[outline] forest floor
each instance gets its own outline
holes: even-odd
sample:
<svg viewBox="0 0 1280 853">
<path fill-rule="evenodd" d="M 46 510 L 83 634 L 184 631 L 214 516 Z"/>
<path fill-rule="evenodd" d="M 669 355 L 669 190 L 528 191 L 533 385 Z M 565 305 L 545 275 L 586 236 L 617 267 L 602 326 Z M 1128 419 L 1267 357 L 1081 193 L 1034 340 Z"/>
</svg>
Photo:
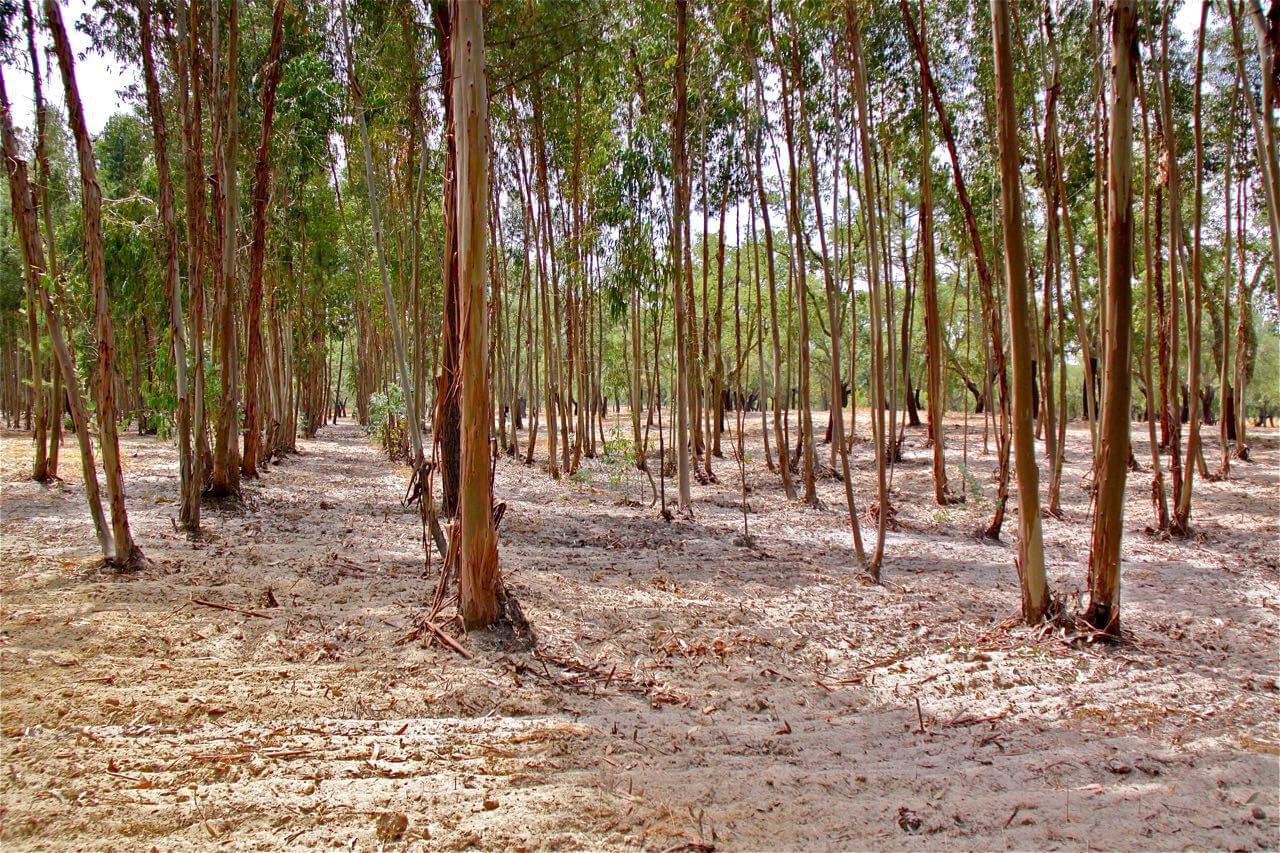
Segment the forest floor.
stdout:
<svg viewBox="0 0 1280 853">
<path fill-rule="evenodd" d="M 502 571 L 538 635 L 533 649 L 514 649 L 483 633 L 459 638 L 470 659 L 432 638 L 403 642 L 432 596 L 437 578 L 425 570 L 419 516 L 400 506 L 406 469 L 388 461 L 348 422 L 329 428 L 246 487 L 243 506 L 205 507 L 205 532 L 194 541 L 176 531 L 176 457 L 169 443 L 131 435 L 122 439 L 132 524 L 152 567 L 124 577 L 98 569 L 73 441 L 62 448 L 63 483 L 43 487 L 25 479 L 32 448 L 21 433 L 5 433 L 0 451 L 0 732 L 0 842 L 7 850 L 191 848 L 600 848 L 1259 849 L 1280 847 L 1280 568 L 1277 549 L 1280 442 L 1275 431 L 1253 432 L 1253 462 L 1233 463 L 1229 482 L 1195 482 L 1195 539 L 1163 542 L 1142 532 L 1151 519 L 1146 425 L 1133 426 L 1142 473 L 1130 475 L 1124 551 L 1124 643 L 1108 648 L 1014 625 L 1019 600 L 1011 548 L 972 537 L 992 509 L 994 455 L 982 455 L 981 423 L 971 427 L 965 478 L 960 420 L 948 422 L 950 476 L 971 498 L 964 506 L 935 506 L 923 430 L 911 429 L 893 484 L 897 529 L 889 533 L 882 586 L 858 581 L 840 482 L 821 481 L 822 509 L 787 502 L 763 464 L 758 415 L 752 415 L 747 471 L 751 544 L 742 540 L 737 463 L 716 459 L 717 484 L 694 486 L 694 518 L 659 519 L 642 474 L 596 459 L 561 483 L 509 459 L 499 463 L 495 493 L 509 504 L 500 532 Z M 1078 609 L 1088 554 L 1087 428 L 1072 424 L 1063 492 L 1065 520 L 1045 519 L 1046 558 L 1054 591 Z M 853 458 L 861 507 L 874 495 L 872 446 L 858 440 Z M 1206 451 L 1216 469 L 1216 430 L 1208 429 Z M 1017 533 L 1014 501 L 1004 537 Z"/>
</svg>

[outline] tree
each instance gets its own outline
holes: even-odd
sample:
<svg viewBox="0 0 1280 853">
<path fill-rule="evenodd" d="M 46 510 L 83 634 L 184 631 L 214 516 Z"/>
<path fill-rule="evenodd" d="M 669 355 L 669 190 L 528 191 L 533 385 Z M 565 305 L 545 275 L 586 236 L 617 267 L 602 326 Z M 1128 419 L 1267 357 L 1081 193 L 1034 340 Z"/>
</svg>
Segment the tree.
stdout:
<svg viewBox="0 0 1280 853">
<path fill-rule="evenodd" d="M 227 50 L 225 60 L 220 53 L 220 37 L 223 24 L 219 10 L 214 8 L 210 27 L 212 67 L 210 73 L 213 113 L 215 245 L 219 255 L 214 267 L 215 350 L 218 354 L 221 388 L 219 413 L 214 444 L 211 475 L 207 493 L 214 497 L 238 496 L 240 492 L 240 456 L 238 425 L 240 407 L 238 341 L 234 320 L 239 277 L 237 259 L 239 205 L 236 160 L 239 124 L 239 3 L 231 2 L 226 22 Z"/>
<path fill-rule="evenodd" d="M 81 464 L 88 505 L 104 560 L 113 560 L 116 554 L 113 532 L 103 512 L 86 407 L 77 374 L 74 358 L 66 341 L 61 315 L 42 279 L 48 269 L 36 222 L 36 200 L 28 178 L 26 162 L 19 156 L 3 74 L 0 70 L 0 137 L 10 192 L 10 201 L 19 234 L 26 277 L 38 294 L 55 355 L 61 373 L 81 455 Z"/>
<path fill-rule="evenodd" d="M 159 186 L 159 207 L 165 246 L 165 282 L 168 299 L 171 345 L 173 349 L 177 403 L 180 495 L 180 516 L 184 529 L 195 529 L 199 527 L 198 515 L 199 489 L 195 479 L 195 466 L 192 439 L 192 395 L 187 373 L 188 358 L 184 325 L 185 321 L 178 266 L 180 252 L 174 206 L 174 192 L 168 157 L 168 137 L 159 82 L 153 54 L 154 31 L 150 0 L 139 0 L 138 12 L 142 59 L 148 111 L 151 119 L 154 155 Z"/>
<path fill-rule="evenodd" d="M 688 307 L 692 302 L 691 293 L 686 301 L 686 278 L 692 275 L 686 269 L 688 250 L 684 243 L 688 225 L 690 193 L 687 160 L 686 126 L 687 122 L 687 0 L 675 0 L 676 36 L 676 58 L 674 66 L 674 105 L 672 131 L 672 166 L 674 182 L 674 203 L 671 232 L 671 250 L 675 307 L 676 389 L 675 418 L 676 442 L 675 447 L 680 509 L 687 510 L 691 503 L 689 428 L 690 411 L 689 339 L 693 337 Z"/>
<path fill-rule="evenodd" d="M 113 563 L 120 569 L 138 568 L 144 561 L 144 554 L 132 538 L 125 502 L 125 489 L 119 451 L 115 394 L 115 342 L 103 252 L 102 231 L 102 197 L 92 143 L 87 129 L 76 79 L 71 49 L 56 0 L 45 0 L 46 21 L 52 36 L 63 82 L 70 123 L 75 142 L 80 172 L 84 226 L 84 251 L 94 297 L 98 376 L 97 391 L 97 415 L 104 472 L 110 505 L 114 545 Z"/>
<path fill-rule="evenodd" d="M 920 117 L 921 126 L 920 141 L 921 156 L 920 201 L 921 279 L 925 308 L 928 409 L 930 437 L 933 447 L 933 475 L 935 499 L 939 506 L 957 502 L 950 492 L 947 480 L 945 456 L 945 386 L 942 361 L 941 320 L 938 303 L 932 184 L 932 157 L 931 124 L 928 107 L 927 10 L 922 0 L 919 11 L 920 25 L 918 64 L 920 71 L 921 106 Z M 909 20 L 913 14 L 906 0 L 899 0 L 904 16 Z"/>
<path fill-rule="evenodd" d="M 491 401 L 488 380 L 486 349 L 488 336 L 485 278 L 487 247 L 488 164 L 488 100 L 486 80 L 483 9 L 480 3 L 451 0 L 451 16 L 456 25 L 452 38 L 453 95 L 458 173 L 454 198 L 458 227 L 460 365 L 461 371 L 461 455 L 459 547 L 460 561 L 459 611 L 467 630 L 486 627 L 498 619 L 501 585 L 491 489 L 490 451 Z"/>
<path fill-rule="evenodd" d="M 261 324 L 267 210 L 271 193 L 271 169 L 268 161 L 275 110 L 276 94 L 282 74 L 281 52 L 283 41 L 284 0 L 276 0 L 274 5 L 270 46 L 267 61 L 263 71 L 263 114 L 261 134 L 255 161 L 249 284 L 246 317 L 246 352 L 244 424 L 244 440 L 241 469 L 244 476 L 255 477 L 262 450 L 262 438 L 259 414 L 259 404 L 263 367 L 263 346 Z"/>
<path fill-rule="evenodd" d="M 1120 588 L 1125 488 L 1130 448 L 1131 354 L 1133 239 L 1132 113 L 1137 54 L 1137 0 L 1117 0 L 1112 15 L 1112 83 L 1109 121 L 1108 164 L 1106 308 L 1103 327 L 1104 391 L 1101 412 L 1098 482 L 1089 561 L 1090 600 L 1085 620 L 1107 635 L 1120 635 Z"/>
<path fill-rule="evenodd" d="M 1038 468 L 1035 457 L 1031 394 L 1034 369 L 1029 334 L 1026 249 L 1024 236 L 1018 134 L 1010 24 L 1010 5 L 1002 0 L 991 0 L 996 79 L 997 121 L 1001 194 L 1001 219 L 1004 235 L 1007 297 L 1012 373 L 1012 418 L 1014 461 L 1018 490 L 1019 536 L 1015 561 L 1021 585 L 1023 618 L 1031 625 L 1041 621 L 1048 615 L 1050 603 L 1045 574 L 1039 499 Z"/>
</svg>

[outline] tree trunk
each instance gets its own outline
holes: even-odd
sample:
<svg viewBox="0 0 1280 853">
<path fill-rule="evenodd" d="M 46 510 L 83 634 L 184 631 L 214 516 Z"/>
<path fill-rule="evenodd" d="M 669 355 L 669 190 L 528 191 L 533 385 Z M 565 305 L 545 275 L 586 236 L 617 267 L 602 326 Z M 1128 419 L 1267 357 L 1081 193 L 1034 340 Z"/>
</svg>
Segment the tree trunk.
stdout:
<svg viewBox="0 0 1280 853">
<path fill-rule="evenodd" d="M 928 89 L 930 73 L 927 57 L 927 13 L 925 3 L 921 0 L 919 9 L 920 27 L 920 48 L 918 58 L 921 91 L 920 144 L 922 155 L 920 186 L 921 281 L 923 292 L 925 319 L 929 432 L 932 443 L 933 473 L 935 500 L 940 506 L 955 502 L 948 487 L 945 460 L 945 392 L 941 330 L 937 292 L 936 259 L 933 229 L 932 161 L 931 123 L 928 111 Z M 899 0 L 905 18 L 911 19 L 913 14 L 906 0 Z"/>
<path fill-rule="evenodd" d="M 491 423 L 491 402 L 486 367 L 487 317 L 485 294 L 486 216 L 488 196 L 488 116 L 482 5 L 478 3 L 452 0 L 451 11 L 456 27 L 452 40 L 453 69 L 453 108 L 457 165 L 455 204 L 458 233 L 459 307 L 461 388 L 460 575 L 459 610 L 467 630 L 486 627 L 497 620 L 501 590 L 491 488 L 489 438 Z"/>
<path fill-rule="evenodd" d="M 1018 487 L 1019 529 L 1016 563 L 1021 583 L 1023 616 L 1030 625 L 1045 619 L 1050 603 L 1045 574 L 1038 487 L 1039 472 L 1036 461 L 1030 396 L 1033 369 L 1027 310 L 1027 271 L 1019 167 L 1019 148 L 1010 24 L 1010 7 L 1002 0 L 991 0 L 996 80 L 997 123 L 1001 188 L 1001 219 L 1004 235 L 1008 316 L 1010 331 L 1012 371 L 1012 416 L 1014 459 Z"/>
<path fill-rule="evenodd" d="M 198 501 L 198 494 L 192 487 L 194 472 L 191 395 L 187 373 L 187 350 L 184 329 L 184 316 L 178 266 L 180 249 L 174 209 L 174 193 L 168 157 L 168 138 L 160 87 L 153 58 L 153 29 L 150 0 L 139 0 L 138 9 L 146 98 L 152 126 L 153 146 L 159 189 L 159 204 L 165 244 L 165 281 L 169 304 L 170 334 L 175 366 L 180 485 L 180 515 L 184 520 L 191 515 L 190 501 Z"/>
<path fill-rule="evenodd" d="M 11 124 L 11 113 L 2 70 L 0 70 L 0 137 L 10 192 L 11 209 L 17 229 L 27 275 L 34 276 L 52 346 L 61 372 L 81 455 L 81 463 L 87 502 L 104 560 L 112 560 L 116 554 L 112 530 L 106 519 L 102 506 L 86 407 L 77 376 L 75 359 L 66 342 L 60 312 L 40 278 L 47 268 L 36 221 L 36 201 L 28 178 L 26 162 L 19 157 L 16 135 Z M 61 418 L 61 404 L 53 411 Z"/>
<path fill-rule="evenodd" d="M 213 37 L 211 86 L 221 90 L 214 100 L 215 211 L 218 228 L 216 234 L 220 257 L 215 267 L 215 299 L 216 347 L 219 357 L 221 391 L 220 410 L 214 445 L 213 464 L 209 495 L 219 497 L 238 495 L 240 490 L 238 424 L 239 407 L 238 344 L 234 323 L 237 284 L 238 190 L 236 155 L 238 148 L 238 47 L 239 43 L 238 4 L 232 2 L 227 23 L 227 54 L 225 68 L 218 67 L 220 18 L 215 11 L 212 24 Z"/>
<path fill-rule="evenodd" d="M 955 187 L 961 205 L 978 275 L 992 364 L 1000 393 L 999 430 L 997 436 L 997 449 L 999 456 L 998 491 L 995 512 L 983 535 L 998 540 L 1002 526 L 1008 494 L 1009 468 L 1008 464 L 1010 400 L 1005 352 L 998 307 L 995 299 L 994 284 L 977 220 L 962 171 L 955 137 L 945 105 L 930 71 L 927 53 L 922 53 L 923 43 L 916 31 L 913 21 L 909 15 L 906 20 L 908 35 L 919 58 L 926 70 L 925 77 L 950 159 Z M 987 370 L 986 383 L 990 383 L 991 371 Z M 992 399 L 988 389 L 987 400 Z"/>
<path fill-rule="evenodd" d="M 1117 637 L 1120 629 L 1120 586 L 1125 487 L 1130 450 L 1131 349 L 1133 245 L 1132 192 L 1132 110 L 1137 52 L 1137 0 L 1117 0 L 1112 18 L 1112 91 L 1110 108 L 1107 222 L 1107 282 L 1103 332 L 1105 377 L 1097 474 L 1098 488 L 1092 530 L 1089 570 L 1090 603 L 1084 618 L 1098 630 Z"/>
<path fill-rule="evenodd" d="M 97 347 L 98 385 L 97 411 L 103 465 L 110 504 L 113 535 L 115 544 L 114 563 L 121 569 L 137 567 L 145 558 L 132 537 L 125 504 L 125 490 L 118 444 L 115 378 L 114 333 L 106 279 L 101 222 L 102 199 L 92 144 L 86 125 L 75 74 L 71 49 L 56 0 L 45 0 L 46 21 L 52 35 L 64 85 L 69 122 L 75 140 L 80 172 L 84 223 L 84 248 L 89 280 L 94 294 Z"/>
<path fill-rule="evenodd" d="M 267 210 L 271 193 L 271 172 L 268 160 L 275 109 L 276 93 L 282 74 L 281 52 L 283 40 L 283 23 L 285 0 L 275 0 L 272 19 L 272 30 L 268 56 L 263 71 L 263 115 L 261 133 L 255 161 L 248 301 L 246 312 L 246 357 L 244 423 L 244 442 L 242 458 L 242 474 L 255 478 L 263 447 L 259 408 L 263 353 L 261 318 Z"/>
<path fill-rule="evenodd" d="M 689 312 L 685 297 L 687 250 L 684 243 L 690 196 L 686 152 L 687 97 L 686 81 L 688 59 L 687 50 L 687 0 L 675 0 L 677 53 L 674 71 L 674 113 L 672 139 L 673 171 L 675 178 L 673 223 L 671 233 L 671 245 L 675 309 L 676 383 L 675 440 L 679 509 L 687 510 L 691 503 L 689 445 L 690 382 L 688 356 L 688 339 L 692 334 Z"/>
<path fill-rule="evenodd" d="M 1191 266 L 1191 279 L 1190 314 L 1188 324 L 1188 420 L 1189 426 L 1186 455 L 1182 473 L 1182 488 L 1177 500 L 1171 529 L 1175 533 L 1185 536 L 1190 534 L 1191 501 L 1196 467 L 1200 451 L 1200 408 L 1199 404 L 1201 331 L 1203 286 L 1203 257 L 1201 236 L 1203 197 L 1203 140 L 1201 114 L 1204 56 L 1209 0 L 1203 0 L 1197 42 L 1197 55 L 1193 102 L 1193 123 L 1195 154 L 1195 179 Z"/>
<path fill-rule="evenodd" d="M 876 542 L 872 555 L 864 564 L 864 570 L 873 581 L 879 582 L 890 509 L 887 477 L 885 404 L 884 324 L 881 314 L 882 299 L 880 273 L 880 230 L 876 196 L 876 159 L 873 154 L 871 120 L 868 104 L 868 85 L 861 44 L 860 22 L 851 3 L 846 8 L 846 28 L 856 95 L 857 117 L 862 163 L 859 197 L 866 216 L 868 257 L 867 264 L 870 308 L 872 407 L 871 415 L 872 439 L 875 445 L 877 477 L 877 529 Z"/>
</svg>

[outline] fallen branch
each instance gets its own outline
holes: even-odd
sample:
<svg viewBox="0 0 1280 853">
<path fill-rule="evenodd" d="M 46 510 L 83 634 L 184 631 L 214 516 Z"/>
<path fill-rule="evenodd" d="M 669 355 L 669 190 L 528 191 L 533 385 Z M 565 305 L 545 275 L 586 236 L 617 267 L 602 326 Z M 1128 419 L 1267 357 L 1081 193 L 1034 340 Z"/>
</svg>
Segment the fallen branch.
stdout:
<svg viewBox="0 0 1280 853">
<path fill-rule="evenodd" d="M 454 640 L 433 622 L 428 620 L 424 622 L 424 626 L 429 630 L 446 645 L 458 653 L 466 659 L 472 659 L 472 654 Z"/>
<path fill-rule="evenodd" d="M 230 605 L 194 598 L 190 598 L 191 603 L 200 605 L 216 609 L 238 613 L 243 615 L 266 619 L 270 619 L 274 618 L 273 614 L 265 613 L 260 611 L 244 609 Z"/>
</svg>

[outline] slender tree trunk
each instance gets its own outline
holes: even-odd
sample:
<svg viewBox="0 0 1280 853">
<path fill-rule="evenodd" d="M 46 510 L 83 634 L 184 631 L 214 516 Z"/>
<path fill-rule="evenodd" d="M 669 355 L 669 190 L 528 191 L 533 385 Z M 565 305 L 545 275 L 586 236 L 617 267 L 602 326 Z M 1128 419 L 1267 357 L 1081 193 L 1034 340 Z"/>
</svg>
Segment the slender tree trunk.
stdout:
<svg viewBox="0 0 1280 853">
<path fill-rule="evenodd" d="M 954 132 L 935 80 L 932 76 L 927 54 L 922 52 L 923 42 L 917 33 L 911 16 L 907 16 L 906 21 L 909 38 L 922 65 L 926 82 L 949 155 L 955 187 L 961 205 L 977 271 L 990 352 L 990 362 L 985 371 L 984 388 L 991 384 L 993 370 L 1000 392 L 999 431 L 997 435 L 997 452 L 999 456 L 998 489 L 995 511 L 983 534 L 988 538 L 998 539 L 1002 528 L 1008 494 L 1009 470 L 1009 425 L 1010 401 L 1004 344 L 993 280 L 981 234 L 961 166 Z M 989 387 L 985 395 L 988 403 L 993 399 Z M 990 411 L 992 419 L 997 413 Z"/>
<path fill-rule="evenodd" d="M 1171 16 L 1165 15 L 1161 25 L 1161 47 L 1159 52 L 1161 111 L 1160 129 L 1164 138 L 1168 204 L 1169 266 L 1168 307 L 1166 320 L 1167 372 L 1164 379 L 1169 410 L 1168 422 L 1169 426 L 1166 445 L 1170 456 L 1170 477 L 1173 503 L 1176 511 L 1183 486 L 1181 448 L 1181 419 L 1179 413 L 1179 396 L 1181 389 L 1178 366 L 1179 356 L 1178 332 L 1179 328 L 1178 281 L 1181 233 L 1180 200 L 1180 169 L 1178 163 L 1177 139 L 1173 127 L 1168 58 L 1168 29 Z M 1161 198 L 1157 194 L 1157 208 Z"/>
<path fill-rule="evenodd" d="M 169 307 L 170 331 L 175 367 L 180 484 L 180 516 L 185 520 L 191 513 L 189 502 L 198 500 L 198 494 L 192 487 L 194 468 L 192 437 L 192 404 L 187 372 L 187 350 L 184 329 L 184 316 L 178 266 L 180 249 L 174 209 L 174 192 L 168 157 L 168 137 L 159 82 L 154 63 L 152 14 L 149 0 L 139 0 L 138 8 L 143 66 L 148 110 L 151 120 L 159 193 L 159 204 L 165 243 L 165 278 Z"/>
<path fill-rule="evenodd" d="M 245 378 L 244 435 L 242 474 L 256 478 L 263 448 L 259 409 L 263 353 L 261 326 L 267 212 L 271 193 L 271 172 L 269 158 L 277 89 L 282 75 L 281 51 L 283 42 L 283 23 L 285 0 L 275 0 L 270 44 L 263 72 L 263 114 L 261 134 L 256 156 L 253 191 L 253 212 L 248 299 L 246 314 L 247 356 Z"/>
<path fill-rule="evenodd" d="M 1235 145 L 1235 120 L 1240 91 L 1236 88 L 1227 122 L 1227 136 L 1225 148 L 1223 176 L 1224 192 L 1224 226 L 1222 310 L 1219 383 L 1221 402 L 1220 407 L 1219 430 L 1222 457 L 1217 477 L 1223 480 L 1229 478 L 1231 453 L 1230 440 L 1230 429 L 1233 419 L 1231 359 L 1232 339 L 1230 328 L 1231 295 L 1233 272 L 1232 245 L 1233 179 L 1233 157 Z"/>
<path fill-rule="evenodd" d="M 43 222 L 47 262 L 46 274 L 55 292 L 61 292 L 59 270 L 52 216 L 52 206 L 49 191 L 51 180 L 46 140 L 48 117 L 47 107 L 44 100 L 40 58 L 35 39 L 35 20 L 30 0 L 23 0 L 25 26 L 31 70 L 36 128 L 34 150 L 37 175 L 32 190 Z M 57 479 L 59 455 L 62 434 L 64 401 L 62 387 L 62 375 L 55 356 L 50 359 L 51 387 L 45 410 L 48 423 L 48 446 L 43 465 L 45 476 L 50 479 Z M 32 473 L 37 475 L 40 468 L 39 449 Z M 42 284 L 38 282 L 37 295 Z"/>
<path fill-rule="evenodd" d="M 1137 50 L 1137 0 L 1117 0 L 1112 18 L 1112 91 L 1110 107 L 1107 224 L 1107 303 L 1103 333 L 1105 378 L 1097 475 L 1099 484 L 1093 521 L 1089 569 L 1090 603 L 1084 618 L 1097 629 L 1116 637 L 1120 629 L 1120 589 L 1125 487 L 1130 452 L 1131 350 L 1133 244 L 1132 191 L 1132 111 Z"/>
<path fill-rule="evenodd" d="M 81 181 L 86 264 L 95 302 L 95 329 L 97 340 L 98 389 L 97 410 L 103 466 L 110 503 L 113 534 L 115 545 L 114 562 L 121 569 L 139 566 L 145 558 L 132 537 L 125 504 L 125 489 L 118 444 L 115 378 L 115 345 L 109 293 L 107 287 L 101 225 L 102 198 L 91 139 L 88 132 L 75 76 L 72 53 L 56 0 L 45 0 L 46 20 L 53 39 L 64 86 L 69 120 L 76 145 Z"/>
<path fill-rule="evenodd" d="M 675 441 L 679 504 L 679 510 L 687 510 L 691 503 L 689 444 L 690 383 L 687 340 L 692 334 L 688 309 L 685 298 L 687 250 L 684 241 L 689 205 L 688 172 L 686 158 L 687 90 L 686 81 L 688 60 L 687 49 L 687 0 L 675 0 L 677 53 L 674 71 L 674 114 L 672 138 L 673 171 L 675 178 L 673 224 L 671 234 L 671 244 L 676 328 L 676 382 Z"/>
<path fill-rule="evenodd" d="M 1010 24 L 1010 7 L 1004 0 L 991 0 L 996 80 L 997 126 L 1000 156 L 1001 214 L 1004 242 L 1012 369 L 1012 416 L 1014 459 L 1018 488 L 1019 530 L 1016 563 L 1022 587 L 1023 616 L 1030 625 L 1045 619 L 1050 603 L 1045 574 L 1038 487 L 1039 474 L 1036 461 L 1030 396 L 1033 370 L 1027 311 L 1027 271 L 1019 167 L 1019 148 Z"/>
<path fill-rule="evenodd" d="M 1262 104 L 1260 119 L 1262 127 L 1262 177 L 1266 191 L 1271 231 L 1273 280 L 1277 301 L 1280 302 L 1280 213 L 1280 157 L 1274 113 L 1280 106 L 1280 84 L 1277 80 L 1276 62 L 1280 49 L 1280 9 L 1273 0 L 1268 14 L 1264 15 L 1259 0 L 1245 0 L 1257 42 L 1262 82 L 1261 86 Z M 1234 21 L 1234 8 L 1232 0 L 1227 1 L 1232 7 L 1232 16 Z"/>
<path fill-rule="evenodd" d="M 1162 266 L 1159 256 L 1159 243 L 1161 207 L 1158 188 L 1154 212 L 1152 207 L 1151 186 L 1152 167 L 1151 158 L 1152 144 L 1150 123 L 1145 95 L 1139 99 L 1143 125 L 1144 153 L 1143 198 L 1144 237 L 1144 272 L 1146 293 L 1143 366 L 1143 380 L 1146 387 L 1148 436 L 1152 461 L 1152 502 L 1158 530 L 1167 530 L 1169 519 L 1168 508 L 1159 441 L 1157 437 L 1157 420 L 1162 418 L 1167 406 L 1164 384 L 1157 383 L 1153 369 L 1152 350 L 1159 348 L 1165 337 L 1163 326 L 1159 331 L 1153 330 L 1156 292 L 1162 279 Z M 1136 60 L 1137 90 L 1140 95 L 1144 90 L 1141 62 Z M 1156 246 L 1153 254 L 1152 235 L 1153 218 L 1155 222 Z M 1161 357 L 1161 379 L 1165 376 L 1162 352 Z M 1160 343 L 1153 343 L 1153 333 L 1160 337 Z M 1159 299 L 1163 305 L 1163 293 Z"/>
<path fill-rule="evenodd" d="M 861 43 L 860 23 L 853 5 L 846 7 L 846 27 L 856 94 L 858 131 L 862 165 L 859 196 L 866 216 L 868 256 L 867 261 L 870 309 L 872 405 L 871 422 L 876 458 L 878 503 L 876 543 L 872 555 L 865 563 L 864 570 L 873 581 L 879 582 L 890 509 L 887 477 L 885 408 L 884 323 L 881 313 L 880 229 L 876 198 L 877 170 L 868 103 L 868 88 Z"/>
<path fill-rule="evenodd" d="M 796 492 L 791 470 L 788 447 L 783 424 L 783 408 L 786 391 L 783 386 L 782 373 L 782 350 L 777 305 L 777 290 L 773 235 L 769 211 L 769 202 L 763 179 L 763 140 L 764 130 L 760 130 L 757 135 L 755 150 L 755 178 L 763 225 L 770 314 L 770 327 L 772 338 L 773 366 L 773 380 L 772 385 L 774 437 L 778 468 L 787 500 L 795 500 Z M 765 107 L 762 84 L 759 69 L 755 67 L 757 109 L 763 114 Z"/>
<path fill-rule="evenodd" d="M 945 390 L 941 333 L 937 288 L 932 189 L 932 158 L 931 123 L 928 112 L 928 88 L 926 77 L 928 43 L 926 5 L 922 0 L 919 5 L 920 31 L 920 50 L 919 61 L 921 88 L 921 125 L 920 144 L 922 155 L 920 190 L 921 281 L 923 292 L 925 318 L 929 431 L 933 447 L 933 476 L 935 499 L 940 506 L 956 502 L 950 491 L 947 479 L 945 459 Z M 913 14 L 906 0 L 899 0 L 904 16 L 911 18 Z"/>
<path fill-rule="evenodd" d="M 1195 153 L 1194 217 L 1192 234 L 1190 315 L 1188 325 L 1188 413 L 1189 427 L 1186 456 L 1182 474 L 1183 479 L 1181 491 L 1177 500 L 1172 527 L 1173 532 L 1184 536 L 1190 534 L 1191 503 L 1195 471 L 1200 451 L 1200 424 L 1201 416 L 1200 397 L 1202 300 L 1203 296 L 1203 265 L 1201 233 L 1203 200 L 1203 138 L 1201 116 L 1203 69 L 1207 19 L 1209 0 L 1204 0 L 1201 7 L 1200 26 L 1197 41 L 1197 55 L 1193 102 L 1193 122 Z"/>
<path fill-rule="evenodd" d="M 41 277 L 47 268 L 36 221 L 36 201 L 28 176 L 26 163 L 19 155 L 16 135 L 11 122 L 11 112 L 2 70 L 0 70 L 0 139 L 10 192 L 11 210 L 15 220 L 27 275 L 34 276 L 52 346 L 63 380 L 80 451 L 82 471 L 88 505 L 103 558 L 112 561 L 116 553 L 113 532 L 103 511 L 85 401 L 79 384 L 74 357 L 67 344 L 60 313 Z M 61 405 L 56 414 L 61 418 Z"/>
<path fill-rule="evenodd" d="M 224 68 L 219 66 L 221 19 L 215 8 L 213 18 L 212 69 L 210 85 L 221 95 L 214 99 L 215 210 L 218 226 L 216 234 L 221 257 L 215 267 L 215 299 L 216 347 L 219 357 L 221 392 L 220 411 L 214 445 L 210 495 L 220 497 L 240 494 L 238 428 L 239 410 L 238 343 L 234 323 L 237 284 L 238 190 L 236 155 L 238 148 L 238 3 L 231 3 L 227 25 L 227 54 Z"/>
</svg>

